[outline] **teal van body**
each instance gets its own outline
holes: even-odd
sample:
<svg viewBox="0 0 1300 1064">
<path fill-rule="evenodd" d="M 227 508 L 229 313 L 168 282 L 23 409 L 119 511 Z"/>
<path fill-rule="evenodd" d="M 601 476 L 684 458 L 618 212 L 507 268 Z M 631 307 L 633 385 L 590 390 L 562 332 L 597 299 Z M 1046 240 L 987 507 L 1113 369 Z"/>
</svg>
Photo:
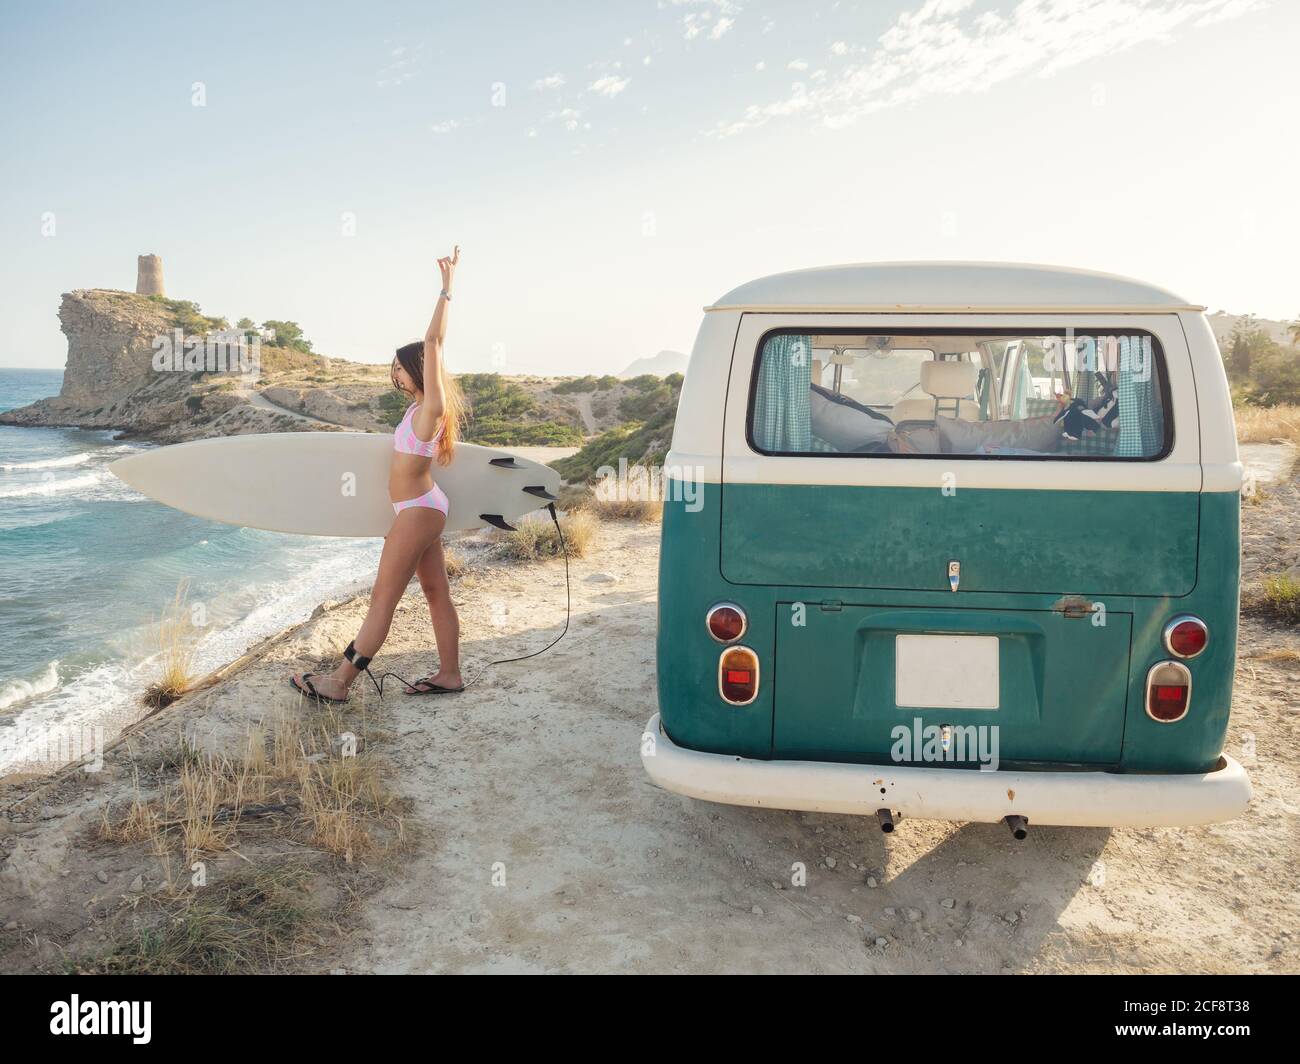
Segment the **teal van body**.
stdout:
<svg viewBox="0 0 1300 1064">
<path fill-rule="evenodd" d="M 1238 815 L 1250 798 L 1249 780 L 1224 750 L 1232 693 L 1238 613 L 1240 471 L 1223 368 L 1201 310 L 1146 284 L 1076 271 L 978 264 L 831 267 L 752 282 L 709 309 L 684 382 L 672 450 L 666 463 L 657 642 L 658 715 L 648 726 L 642 763 L 660 786 L 709 800 L 781 808 L 1106 826 L 1205 823 Z M 1136 455 L 1068 453 L 1106 432 L 1053 436 L 1053 421 L 1074 399 L 1033 378 L 1028 364 L 1063 335 L 1071 352 L 1094 333 L 1098 351 L 1124 331 L 1149 335 L 1159 356 L 1147 412 L 1122 403 L 1109 440 L 1152 412 L 1159 433 Z M 813 407 L 833 401 L 872 433 L 870 450 L 833 450 L 822 440 L 766 447 L 759 424 L 774 336 L 787 334 L 812 356 Z M 1097 388 L 1094 408 L 1138 378 L 1118 354 L 1108 372 L 1060 372 L 1070 389 Z M 934 362 L 899 398 L 868 383 L 846 400 L 849 375 L 871 382 L 905 365 Z M 949 451 L 946 434 L 1037 434 L 1041 451 L 1015 445 Z M 721 640 L 705 623 L 719 603 L 743 615 L 743 634 Z M 775 401 L 798 434 L 806 385 L 797 377 Z M 1187 617 L 1209 634 L 1202 650 L 1183 656 L 1183 635 L 1168 630 Z M 941 412 L 947 379 L 957 381 L 956 421 Z M 969 756 L 952 757 L 953 735 L 970 737 Z M 1161 698 L 1181 699 L 1181 717 L 1165 710 Z M 739 646 L 754 668 L 731 669 Z M 735 696 L 733 678 L 752 684 Z"/>
</svg>

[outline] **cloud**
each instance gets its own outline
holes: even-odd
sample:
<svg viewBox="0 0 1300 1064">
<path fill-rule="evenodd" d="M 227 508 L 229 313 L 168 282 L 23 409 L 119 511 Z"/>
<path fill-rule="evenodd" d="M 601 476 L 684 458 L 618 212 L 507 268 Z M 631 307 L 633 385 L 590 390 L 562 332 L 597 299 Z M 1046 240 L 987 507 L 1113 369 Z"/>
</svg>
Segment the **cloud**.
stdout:
<svg viewBox="0 0 1300 1064">
<path fill-rule="evenodd" d="M 691 6 L 704 8 L 704 10 L 689 12 L 682 17 L 683 38 L 689 41 L 705 35 L 709 40 L 718 40 L 728 32 L 735 24 L 734 16 L 740 13 L 742 5 L 734 0 L 671 0 L 672 7 Z"/>
<path fill-rule="evenodd" d="M 552 111 L 546 115 L 546 121 L 560 123 L 568 132 L 575 132 L 584 128 L 584 124 L 582 120 L 582 112 L 574 108 L 564 108 L 557 111 Z M 589 128 L 589 123 L 586 123 L 585 128 Z"/>
<path fill-rule="evenodd" d="M 803 71 L 808 69 L 809 64 L 804 60 L 800 59 L 796 59 L 789 62 L 787 66 L 788 69 L 794 71 Z"/>
<path fill-rule="evenodd" d="M 610 98 L 614 97 L 624 91 L 630 82 L 630 78 L 621 78 L 610 74 L 591 83 L 588 87 L 588 91 Z"/>
<path fill-rule="evenodd" d="M 463 127 L 464 123 L 457 119 L 450 119 L 439 123 L 436 123 L 430 126 L 430 132 L 439 135 L 452 132 Z"/>
<path fill-rule="evenodd" d="M 789 116 L 808 116 L 831 128 L 846 126 L 873 112 L 932 96 L 980 92 L 1013 78 L 1046 77 L 1097 58 L 1121 52 L 1140 44 L 1170 39 L 1175 30 L 1235 18 L 1266 5 L 1270 0 L 1026 0 L 975 11 L 975 0 L 928 0 L 898 16 L 879 38 L 875 49 L 864 62 L 847 64 L 811 89 L 796 84 L 783 99 L 748 106 L 742 116 L 716 125 L 714 135 L 731 136 Z M 804 70 L 808 65 L 797 59 L 789 69 Z"/>
<path fill-rule="evenodd" d="M 539 79 L 534 82 L 532 86 L 534 91 L 554 90 L 563 87 L 565 83 L 565 79 L 563 75 L 559 73 L 555 73 Z"/>
<path fill-rule="evenodd" d="M 391 53 L 396 59 L 379 70 L 376 75 L 376 86 L 382 89 L 397 86 L 403 84 L 416 76 L 420 63 L 420 57 L 415 55 L 405 56 L 406 48 L 398 48 Z"/>
</svg>

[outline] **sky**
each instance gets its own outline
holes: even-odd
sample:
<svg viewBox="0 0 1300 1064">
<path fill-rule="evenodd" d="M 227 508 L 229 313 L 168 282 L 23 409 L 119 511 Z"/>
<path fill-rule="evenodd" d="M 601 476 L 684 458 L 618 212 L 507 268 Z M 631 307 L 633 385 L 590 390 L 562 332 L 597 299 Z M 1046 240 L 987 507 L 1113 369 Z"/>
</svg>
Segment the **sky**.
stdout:
<svg viewBox="0 0 1300 1064">
<path fill-rule="evenodd" d="M 462 245 L 447 348 L 453 370 L 522 373 L 615 372 L 664 348 L 689 352 L 704 306 L 743 281 L 779 271 L 844 262 L 941 258 L 1041 262 L 1134 275 L 1208 307 L 1283 319 L 1300 314 L 1296 44 L 1300 39 L 1300 4 L 1289 0 L 916 0 L 768 3 L 733 0 L 612 0 L 606 3 L 24 3 L 9 1 L 0 8 L 0 365 L 60 368 L 67 350 L 56 319 L 60 293 L 79 287 L 134 288 L 137 254 L 161 254 L 169 293 L 227 318 L 295 320 L 321 353 L 375 363 L 423 332 L 439 287 L 436 258 Z"/>
</svg>

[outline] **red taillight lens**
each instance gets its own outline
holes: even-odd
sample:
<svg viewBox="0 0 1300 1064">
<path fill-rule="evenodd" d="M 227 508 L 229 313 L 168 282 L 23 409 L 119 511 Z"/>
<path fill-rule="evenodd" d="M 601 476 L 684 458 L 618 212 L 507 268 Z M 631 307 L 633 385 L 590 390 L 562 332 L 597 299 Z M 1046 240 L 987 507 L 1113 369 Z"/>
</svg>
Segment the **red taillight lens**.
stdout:
<svg viewBox="0 0 1300 1064">
<path fill-rule="evenodd" d="M 1190 705 L 1191 675 L 1187 667 L 1177 662 L 1167 661 L 1156 664 L 1148 673 L 1146 692 L 1146 712 L 1152 719 L 1162 723 L 1171 723 L 1182 719 L 1186 714 Z"/>
<path fill-rule="evenodd" d="M 721 603 L 712 607 L 706 616 L 706 624 L 710 634 L 715 640 L 725 643 L 739 639 L 745 632 L 747 625 L 746 615 L 739 607 L 731 603 Z"/>
<path fill-rule="evenodd" d="M 724 650 L 719 660 L 719 693 L 726 702 L 735 705 L 745 705 L 753 702 L 757 695 L 759 679 L 759 663 L 756 653 L 747 647 L 734 647 Z"/>
<path fill-rule="evenodd" d="M 1203 651 L 1208 641 L 1208 628 L 1199 618 L 1187 615 L 1174 618 L 1166 627 L 1164 634 L 1164 642 L 1169 653 L 1181 658 L 1192 658 Z"/>
</svg>

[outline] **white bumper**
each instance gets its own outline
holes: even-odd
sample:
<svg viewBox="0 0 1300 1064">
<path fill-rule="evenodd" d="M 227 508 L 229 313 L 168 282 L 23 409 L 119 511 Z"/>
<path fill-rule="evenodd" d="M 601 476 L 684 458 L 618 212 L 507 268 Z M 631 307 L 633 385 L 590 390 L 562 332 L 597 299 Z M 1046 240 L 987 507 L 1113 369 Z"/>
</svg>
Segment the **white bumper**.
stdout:
<svg viewBox="0 0 1300 1064">
<path fill-rule="evenodd" d="M 1208 824 L 1232 819 L 1245 811 L 1252 794 L 1249 778 L 1240 764 L 1225 754 L 1222 767 L 1205 774 L 1147 775 L 1087 771 L 1069 772 L 1019 772 L 795 761 L 763 761 L 689 750 L 675 745 L 661 727 L 656 713 L 645 729 L 654 743 L 642 742 L 642 763 L 651 780 L 666 790 L 717 803 L 817 812 L 870 815 L 887 808 L 906 817 L 995 823 L 1011 813 L 1025 817 L 1031 825 L 1102 827 L 1146 827 Z"/>
</svg>

